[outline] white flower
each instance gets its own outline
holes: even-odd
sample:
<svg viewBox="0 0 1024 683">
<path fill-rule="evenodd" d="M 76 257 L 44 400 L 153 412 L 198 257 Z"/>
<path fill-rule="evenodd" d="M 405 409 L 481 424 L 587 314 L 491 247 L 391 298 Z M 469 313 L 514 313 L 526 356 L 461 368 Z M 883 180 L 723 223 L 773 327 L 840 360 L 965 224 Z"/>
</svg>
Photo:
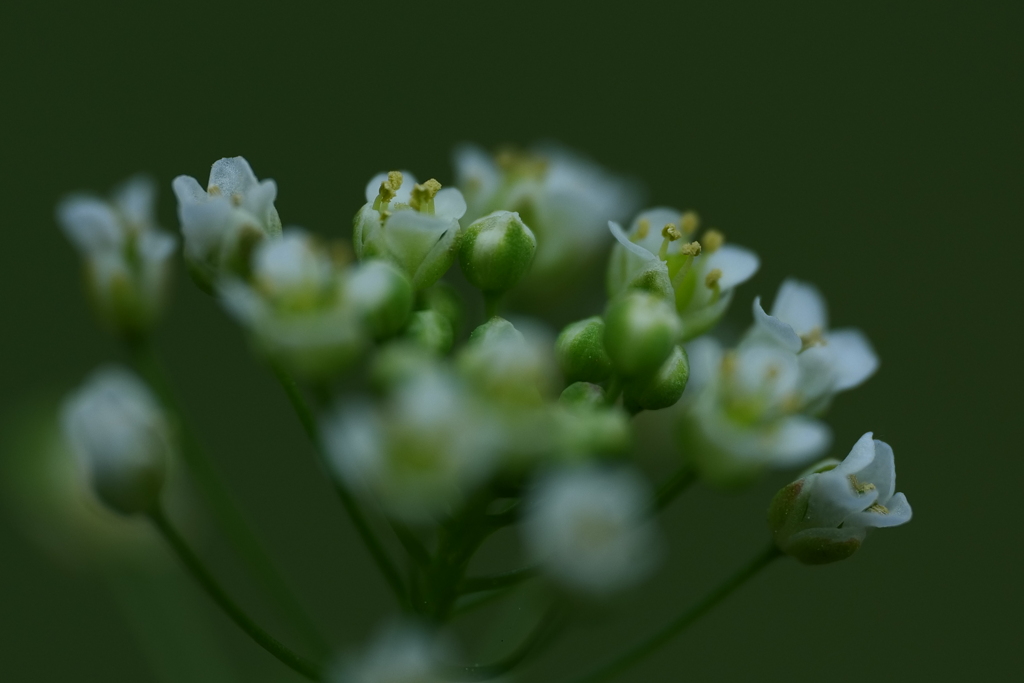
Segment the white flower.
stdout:
<svg viewBox="0 0 1024 683">
<path fill-rule="evenodd" d="M 357 312 L 344 297 L 344 280 L 341 269 L 313 239 L 299 229 L 289 228 L 280 239 L 262 242 L 253 254 L 251 284 L 232 278 L 222 280 L 218 291 L 223 303 L 231 314 L 250 330 L 258 346 L 271 357 L 283 363 L 289 370 L 309 379 L 327 378 L 347 367 L 363 349 L 366 341 L 362 325 Z"/>
<path fill-rule="evenodd" d="M 662 207 L 646 210 L 636 217 L 627 235 L 617 223 L 609 222 L 608 226 L 617 241 L 610 256 L 607 277 L 607 287 L 610 298 L 629 288 L 646 289 L 673 302 L 683 324 L 683 340 L 692 339 L 710 330 L 724 314 L 732 298 L 735 287 L 751 278 L 759 268 L 759 259 L 751 250 L 725 243 L 720 231 L 707 230 L 699 242 L 689 241 L 696 234 L 696 215 L 683 213 L 675 209 Z"/>
<path fill-rule="evenodd" d="M 83 466 L 99 498 L 113 509 L 125 514 L 150 511 L 157 505 L 166 474 L 167 463 L 172 451 L 168 424 L 160 407 L 146 385 L 130 372 L 120 367 L 104 367 L 92 374 L 82 387 L 69 396 L 64 405 L 62 417 L 64 431 L 70 445 Z"/>
<path fill-rule="evenodd" d="M 537 282 L 568 281 L 606 244 L 605 224 L 609 220 L 622 220 L 637 208 L 639 192 L 633 184 L 611 174 L 593 162 L 561 147 L 544 145 L 523 153 L 505 152 L 493 157 L 478 147 L 465 144 L 456 149 L 454 156 L 456 183 L 466 196 L 469 207 L 466 218 L 469 223 L 496 210 L 515 211 L 536 235 L 537 249 L 532 268 L 524 279 Z"/>
<path fill-rule="evenodd" d="M 753 335 L 772 340 L 793 353 L 799 354 L 805 377 L 805 392 L 809 401 L 858 386 L 871 376 L 878 368 L 879 360 L 866 336 L 859 330 L 851 328 L 829 330 L 827 306 L 823 296 L 813 285 L 788 278 L 779 289 L 769 316 L 762 307 L 758 296 L 752 305 L 756 325 Z"/>
<path fill-rule="evenodd" d="M 845 558 L 857 550 L 865 537 L 867 528 L 891 527 L 906 523 L 911 519 L 912 511 L 904 494 L 895 492 L 895 468 L 893 451 L 889 445 L 873 438 L 870 432 L 861 437 L 843 462 L 824 466 L 781 490 L 773 502 L 770 512 L 770 521 L 777 544 L 785 552 L 807 563 L 817 564 Z"/>
<path fill-rule="evenodd" d="M 691 372 L 686 411 L 682 431 L 686 451 L 706 480 L 723 487 L 745 483 L 765 469 L 793 467 L 807 463 L 825 451 L 831 443 L 831 432 L 824 423 L 799 413 L 805 404 L 800 393 L 802 377 L 800 363 L 795 355 L 774 345 L 749 343 L 727 352 L 714 339 L 702 338 L 688 345 Z"/>
<path fill-rule="evenodd" d="M 495 464 L 499 443 L 499 435 L 489 417 L 454 376 L 440 368 L 419 370 L 397 386 L 386 405 L 379 408 L 362 402 L 343 406 L 323 422 L 324 445 L 330 454 L 336 473 L 352 487 L 375 496 L 389 514 L 411 521 L 426 521 L 456 510 L 466 491 L 491 472 Z"/>
<path fill-rule="evenodd" d="M 528 510 L 522 529 L 527 549 L 547 571 L 562 582 L 586 592 L 598 594 L 607 593 L 633 585 L 647 576 L 658 558 L 657 534 L 650 519 L 650 491 L 645 481 L 637 473 L 627 470 L 607 470 L 589 467 L 582 467 L 548 474 L 538 484 L 528 499 Z"/>
<path fill-rule="evenodd" d="M 414 625 L 404 624 L 392 628 L 382 633 L 369 648 L 359 656 L 350 658 L 342 664 L 331 678 L 333 683 L 444 683 L 447 679 L 441 675 L 442 665 L 439 661 L 442 650 L 436 638 L 424 629 Z"/>
<path fill-rule="evenodd" d="M 458 369 L 486 399 L 510 405 L 536 405 L 553 393 L 558 370 L 554 356 L 550 337 L 542 327 L 527 320 L 520 321 L 523 331 L 518 330 L 507 320 L 496 316 L 474 330 L 468 342 L 461 350 L 457 359 Z"/>
<path fill-rule="evenodd" d="M 254 245 L 265 237 L 275 237 L 281 234 L 281 223 L 274 204 L 277 192 L 276 183 L 272 180 L 259 181 L 244 157 L 222 158 L 212 165 L 207 191 L 194 178 L 182 175 L 175 178 L 172 185 L 178 201 L 178 213 L 185 242 L 185 255 L 198 284 L 209 291 L 224 270 L 244 275 L 248 267 L 247 259 Z"/>
<path fill-rule="evenodd" d="M 407 274 L 416 289 L 421 290 L 433 284 L 450 268 L 457 254 L 460 234 L 459 219 L 466 213 L 466 202 L 457 188 L 443 188 L 433 179 L 419 185 L 410 173 L 393 171 L 380 174 L 371 179 L 366 188 L 367 204 L 360 209 L 354 220 L 353 248 L 359 259 L 378 257 L 390 260 Z"/>
<path fill-rule="evenodd" d="M 165 307 L 172 259 L 177 239 L 157 228 L 154 217 L 155 190 L 151 180 L 137 176 L 115 190 L 109 202 L 89 195 L 71 195 L 58 205 L 57 216 L 62 228 L 84 259 L 89 293 L 101 316 L 120 333 L 129 336 L 143 335 L 150 330 Z"/>
</svg>

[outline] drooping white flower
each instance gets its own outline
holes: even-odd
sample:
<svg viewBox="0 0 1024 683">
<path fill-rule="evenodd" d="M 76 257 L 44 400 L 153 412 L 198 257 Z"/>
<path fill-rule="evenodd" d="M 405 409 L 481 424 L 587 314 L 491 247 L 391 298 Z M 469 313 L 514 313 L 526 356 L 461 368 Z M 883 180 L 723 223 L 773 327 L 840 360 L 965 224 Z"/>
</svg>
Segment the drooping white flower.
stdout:
<svg viewBox="0 0 1024 683">
<path fill-rule="evenodd" d="M 411 173 L 393 171 L 373 176 L 366 188 L 367 202 L 355 216 L 353 239 L 355 254 L 360 259 L 375 257 L 389 260 L 405 272 L 417 290 L 423 290 L 433 284 L 449 269 L 457 255 L 460 233 L 459 219 L 466 213 L 466 202 L 457 188 L 443 188 L 434 178 L 418 185 Z"/>
<path fill-rule="evenodd" d="M 796 355 L 773 344 L 745 344 L 734 350 L 726 351 L 713 339 L 701 338 L 688 345 L 691 374 L 681 431 L 685 451 L 706 480 L 721 486 L 731 486 L 745 483 L 767 468 L 783 468 L 800 466 L 821 455 L 831 443 L 831 432 L 825 424 L 800 412 L 805 405 L 801 393 L 802 371 Z"/>
<path fill-rule="evenodd" d="M 591 594 L 606 594 L 635 584 L 647 576 L 658 558 L 658 538 L 649 514 L 651 499 L 650 491 L 645 481 L 634 471 L 601 469 L 594 467 L 578 467 L 548 474 L 540 480 L 528 498 L 528 509 L 522 528 L 528 551 L 552 576 L 570 586 Z"/>
<path fill-rule="evenodd" d="M 414 522 L 427 521 L 457 509 L 469 489 L 490 473 L 496 464 L 500 435 L 488 414 L 454 375 L 440 366 L 419 369 L 397 385 L 384 406 L 361 403 L 343 405 L 323 422 L 324 444 L 330 454 L 336 473 L 353 488 L 376 497 L 389 514 Z"/>
<path fill-rule="evenodd" d="M 343 270 L 309 235 L 297 228 L 289 228 L 279 239 L 262 242 L 253 253 L 250 283 L 229 277 L 221 281 L 219 291 L 222 301 L 230 313 L 248 329 L 263 352 L 304 378 L 314 380 L 325 379 L 346 368 L 364 348 L 366 339 L 358 310 L 345 298 Z"/>
<path fill-rule="evenodd" d="M 668 299 L 674 304 L 682 322 L 684 340 L 692 339 L 708 331 L 721 319 L 732 299 L 735 287 L 751 278 L 759 268 L 759 258 L 747 248 L 725 243 L 721 233 L 715 230 L 707 230 L 699 241 L 690 241 L 696 234 L 697 222 L 694 214 L 662 207 L 647 210 L 636 216 L 628 234 L 616 222 L 609 222 L 608 226 L 617 241 L 610 256 L 607 277 L 608 296 L 615 296 L 628 289 L 643 289 Z"/>
<path fill-rule="evenodd" d="M 871 376 L 878 368 L 879 360 L 866 336 L 859 329 L 849 328 L 829 330 L 827 305 L 823 296 L 813 285 L 788 278 L 782 284 L 773 304 L 770 315 L 763 310 L 759 297 L 755 298 L 753 309 L 755 328 L 750 335 L 771 340 L 793 353 L 798 354 L 804 371 L 805 393 L 809 402 L 858 386 Z"/>
<path fill-rule="evenodd" d="M 126 514 L 151 511 L 158 503 L 172 449 L 169 429 L 165 415 L 146 385 L 127 369 L 113 366 L 102 368 L 93 373 L 82 386 L 67 398 L 62 411 L 63 428 L 68 442 L 80 461 L 99 498 L 116 511 Z"/>
<path fill-rule="evenodd" d="M 439 643 L 438 638 L 423 628 L 412 624 L 400 624 L 382 632 L 362 654 L 345 659 L 331 678 L 332 683 L 443 683 L 448 679 L 441 674 L 443 665 L 440 660 L 444 649 Z"/>
<path fill-rule="evenodd" d="M 832 462 L 816 468 L 814 472 L 783 488 L 776 497 L 769 512 L 769 519 L 776 542 L 781 550 L 808 564 L 817 564 L 844 559 L 857 550 L 865 537 L 867 529 L 901 525 L 911 520 L 912 510 L 904 494 L 895 492 L 895 466 L 892 448 L 884 442 L 874 439 L 870 432 L 862 436 L 842 463 Z"/>
<path fill-rule="evenodd" d="M 640 191 L 631 183 L 611 174 L 590 160 L 558 146 L 542 145 L 525 152 L 503 152 L 494 157 L 473 144 L 456 148 L 454 155 L 456 183 L 465 195 L 468 205 L 466 221 L 471 222 L 494 211 L 516 211 L 536 235 L 537 249 L 532 267 L 525 277 L 526 282 L 551 284 L 569 282 L 608 242 L 604 227 L 608 220 L 621 220 L 638 208 Z"/>
<path fill-rule="evenodd" d="M 244 157 L 223 158 L 213 164 L 206 191 L 194 177 L 181 175 L 175 178 L 172 185 L 178 201 L 178 213 L 185 242 L 185 256 L 196 282 L 210 292 L 222 273 L 245 274 L 248 268 L 248 258 L 255 245 L 266 237 L 278 237 L 282 232 L 281 222 L 274 204 L 278 188 L 273 180 L 258 180 Z"/>
<path fill-rule="evenodd" d="M 165 307 L 172 260 L 177 242 L 175 238 L 159 229 L 154 219 L 155 187 L 149 179 L 136 176 L 117 188 L 108 202 L 90 195 L 72 195 L 62 201 L 57 210 L 58 220 L 65 233 L 83 257 L 89 294 L 102 318 L 119 333 L 126 336 L 144 335 L 150 330 Z"/>
</svg>

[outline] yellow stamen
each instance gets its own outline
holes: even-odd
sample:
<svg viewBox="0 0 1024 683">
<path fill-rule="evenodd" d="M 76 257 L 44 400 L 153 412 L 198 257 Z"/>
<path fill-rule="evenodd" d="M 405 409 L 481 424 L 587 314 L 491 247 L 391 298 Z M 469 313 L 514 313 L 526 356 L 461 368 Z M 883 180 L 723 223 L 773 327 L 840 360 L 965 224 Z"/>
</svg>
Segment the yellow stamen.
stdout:
<svg viewBox="0 0 1024 683">
<path fill-rule="evenodd" d="M 669 241 L 675 241 L 684 237 L 677 227 L 673 224 L 666 224 L 661 232 L 662 236 Z"/>
<path fill-rule="evenodd" d="M 633 241 L 639 241 L 645 239 L 649 233 L 650 228 L 650 224 L 649 220 L 645 219 L 641 219 L 638 223 L 637 230 Z"/>
<path fill-rule="evenodd" d="M 412 208 L 420 212 L 433 213 L 434 208 L 433 203 L 434 198 L 442 186 L 436 179 L 430 179 L 425 182 L 414 186 L 411 193 L 409 204 Z"/>
<path fill-rule="evenodd" d="M 816 326 L 806 333 L 800 336 L 802 343 L 801 351 L 804 351 L 814 346 L 824 346 L 827 344 L 827 340 L 823 337 L 821 328 Z"/>
<path fill-rule="evenodd" d="M 705 278 L 705 285 L 710 289 L 715 289 L 718 285 L 718 281 L 722 278 L 722 273 L 721 269 L 716 268 L 708 272 Z"/>
<path fill-rule="evenodd" d="M 403 177 L 400 171 L 389 171 L 387 179 L 382 182 L 379 189 L 378 196 L 374 203 L 373 208 L 379 211 L 386 209 L 395 196 L 403 181 Z"/>
<path fill-rule="evenodd" d="M 683 213 L 680 219 L 680 228 L 685 235 L 693 235 L 699 227 L 700 221 L 698 214 L 692 210 Z"/>
<path fill-rule="evenodd" d="M 698 256 L 701 252 L 701 246 L 699 242 L 694 241 L 684 245 L 680 248 L 680 253 L 681 253 L 687 256 Z"/>
<path fill-rule="evenodd" d="M 701 241 L 703 249 L 708 253 L 713 253 L 721 247 L 725 240 L 723 233 L 722 233 L 716 229 L 710 229 L 705 232 Z"/>
<path fill-rule="evenodd" d="M 875 485 L 871 483 L 860 483 L 855 474 L 850 474 L 848 477 L 855 491 L 860 494 L 877 489 Z"/>
<path fill-rule="evenodd" d="M 218 185 L 210 185 L 208 188 L 208 194 L 212 196 L 219 196 L 223 193 Z"/>
<path fill-rule="evenodd" d="M 870 506 L 867 509 L 868 512 L 872 512 L 880 514 L 888 514 L 889 512 L 887 508 L 879 503 L 875 503 Z"/>
</svg>

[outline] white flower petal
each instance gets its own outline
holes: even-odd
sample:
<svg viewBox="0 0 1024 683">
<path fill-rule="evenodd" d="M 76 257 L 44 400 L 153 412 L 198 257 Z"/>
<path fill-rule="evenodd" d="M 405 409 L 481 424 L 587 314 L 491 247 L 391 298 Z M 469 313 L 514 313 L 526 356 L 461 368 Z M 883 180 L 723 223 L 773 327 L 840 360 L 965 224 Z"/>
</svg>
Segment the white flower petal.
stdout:
<svg viewBox="0 0 1024 683">
<path fill-rule="evenodd" d="M 806 334 L 817 328 L 822 332 L 828 329 L 827 305 L 824 298 L 816 287 L 811 284 L 788 278 L 782 283 L 772 307 L 771 315 L 790 325 L 799 334 Z"/>
<path fill-rule="evenodd" d="M 136 176 L 125 182 L 114 191 L 113 200 L 118 209 L 127 221 L 138 227 L 146 227 L 152 224 L 154 220 L 153 214 L 156 192 L 156 187 L 152 180 L 145 176 Z"/>
<path fill-rule="evenodd" d="M 879 366 L 879 359 L 866 336 L 860 330 L 847 328 L 829 332 L 825 337 L 827 345 L 826 349 L 833 358 L 833 367 L 836 378 L 835 391 L 842 391 L 858 386 L 876 372 Z"/>
<path fill-rule="evenodd" d="M 453 154 L 453 163 L 455 170 L 456 185 L 462 188 L 475 199 L 479 198 L 483 200 L 490 197 L 497 189 L 501 181 L 500 171 L 490 155 L 480 147 L 470 144 L 464 144 L 457 146 Z"/>
<path fill-rule="evenodd" d="M 873 440 L 874 458 L 870 464 L 856 472 L 859 481 L 863 483 L 869 483 L 875 486 L 879 492 L 878 502 L 886 506 L 895 491 L 895 480 L 896 476 L 893 449 L 886 443 L 879 440 Z"/>
<path fill-rule="evenodd" d="M 117 247 L 124 240 L 118 217 L 107 203 L 97 198 L 80 195 L 68 197 L 59 204 L 57 211 L 57 218 L 66 235 L 80 251 L 88 253 L 93 251 Z"/>
<path fill-rule="evenodd" d="M 901 525 L 909 521 L 912 516 L 912 510 L 904 494 L 897 492 L 885 506 L 887 512 L 874 511 L 870 510 L 853 514 L 845 522 L 844 526 L 858 527 L 870 527 L 881 528 Z"/>
<path fill-rule="evenodd" d="M 857 474 L 862 470 L 870 466 L 876 456 L 876 450 L 872 432 L 868 432 L 861 436 L 844 460 L 834 471 L 844 476 L 851 474 Z"/>
<path fill-rule="evenodd" d="M 794 416 L 781 420 L 772 432 L 768 441 L 764 446 L 765 459 L 774 467 L 798 467 L 818 457 L 829 448 L 832 440 L 831 430 L 826 424 L 805 416 Z"/>
<path fill-rule="evenodd" d="M 749 280 L 758 271 L 760 264 L 759 257 L 751 250 L 733 244 L 726 244 L 706 256 L 705 270 L 720 269 L 723 273 L 718 283 L 721 290 L 729 290 Z"/>
<path fill-rule="evenodd" d="M 768 314 L 764 311 L 759 296 L 754 299 L 752 308 L 755 321 L 759 328 L 767 333 L 785 348 L 795 353 L 799 352 L 803 345 L 799 336 L 791 326 Z"/>
<path fill-rule="evenodd" d="M 237 157 L 220 159 L 213 164 L 211 169 L 208 190 L 217 187 L 222 195 L 229 198 L 235 195 L 243 197 L 259 183 L 249 164 L 242 156 Z"/>
<path fill-rule="evenodd" d="M 621 245 L 631 253 L 645 260 L 657 259 L 656 255 L 641 246 L 630 241 L 619 224 L 613 221 L 609 221 L 608 226 L 612 234 Z"/>
<path fill-rule="evenodd" d="M 877 489 L 867 488 L 860 490 L 856 489 L 850 476 L 841 474 L 835 469 L 823 473 L 812 475 L 805 480 L 812 486 L 806 521 L 808 526 L 823 527 L 837 527 L 854 514 L 863 511 L 876 502 L 878 495 Z"/>
<path fill-rule="evenodd" d="M 448 187 L 440 190 L 436 195 L 434 201 L 436 215 L 454 219 L 460 219 L 465 215 L 467 208 L 466 202 L 461 192 L 456 187 Z"/>
<path fill-rule="evenodd" d="M 172 188 L 179 204 L 179 214 L 182 205 L 203 202 L 209 200 L 209 195 L 194 177 L 182 175 L 175 178 L 172 182 Z"/>
</svg>

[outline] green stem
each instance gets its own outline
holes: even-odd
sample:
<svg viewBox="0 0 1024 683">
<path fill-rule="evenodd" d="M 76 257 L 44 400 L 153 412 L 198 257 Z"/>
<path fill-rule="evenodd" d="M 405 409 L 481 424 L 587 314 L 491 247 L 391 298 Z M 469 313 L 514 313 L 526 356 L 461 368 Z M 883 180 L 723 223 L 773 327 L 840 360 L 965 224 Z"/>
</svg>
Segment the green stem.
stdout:
<svg viewBox="0 0 1024 683">
<path fill-rule="evenodd" d="M 183 459 L 197 482 L 205 500 L 216 517 L 234 549 L 257 575 L 259 580 L 302 633 L 307 642 L 325 655 L 332 649 L 321 636 L 309 615 L 274 566 L 263 546 L 248 526 L 243 515 L 219 476 L 213 463 L 195 432 L 191 428 L 152 343 L 146 339 L 129 345 L 133 363 L 158 394 L 167 411 L 174 417 L 181 433 Z"/>
<path fill-rule="evenodd" d="M 459 591 L 461 595 L 502 589 L 516 585 L 537 575 L 539 569 L 531 566 L 495 575 L 464 578 L 460 584 Z"/>
<path fill-rule="evenodd" d="M 488 320 L 498 315 L 503 294 L 491 292 L 483 292 L 486 318 Z"/>
<path fill-rule="evenodd" d="M 672 477 L 662 484 L 659 488 L 656 495 L 654 507 L 654 512 L 660 512 L 666 508 L 677 497 L 696 481 L 697 477 L 696 471 L 688 465 L 684 465 L 672 475 Z"/>
<path fill-rule="evenodd" d="M 782 555 L 773 542 L 741 569 L 691 608 L 644 641 L 592 673 L 576 679 L 571 683 L 595 683 L 608 680 L 629 668 L 665 644 L 673 637 L 687 628 L 774 560 Z"/>
<path fill-rule="evenodd" d="M 613 375 L 609 381 L 605 391 L 606 392 L 605 403 L 610 406 L 615 404 L 621 395 L 623 388 L 622 381 L 617 375 Z"/>
<path fill-rule="evenodd" d="M 282 368 L 272 363 L 271 368 L 285 392 L 307 435 L 313 444 L 326 475 L 366 547 L 404 610 L 410 607 L 408 593 L 399 571 L 372 529 L 364 513 L 352 494 L 332 473 L 322 444 L 316 419 L 295 382 Z"/>
<path fill-rule="evenodd" d="M 215 603 L 248 635 L 258 644 L 284 664 L 304 677 L 313 681 L 319 681 L 321 676 L 319 667 L 298 655 L 257 625 L 223 589 L 172 524 L 160 507 L 149 514 L 151 520 L 178 556 L 187 569 Z"/>
<path fill-rule="evenodd" d="M 558 627 L 557 612 L 557 607 L 553 604 L 545 613 L 536 626 L 513 652 L 498 661 L 488 664 L 461 665 L 457 666 L 445 667 L 445 678 L 454 681 L 484 681 L 499 677 L 515 668 L 529 657 L 549 636 L 554 634 Z"/>
</svg>

